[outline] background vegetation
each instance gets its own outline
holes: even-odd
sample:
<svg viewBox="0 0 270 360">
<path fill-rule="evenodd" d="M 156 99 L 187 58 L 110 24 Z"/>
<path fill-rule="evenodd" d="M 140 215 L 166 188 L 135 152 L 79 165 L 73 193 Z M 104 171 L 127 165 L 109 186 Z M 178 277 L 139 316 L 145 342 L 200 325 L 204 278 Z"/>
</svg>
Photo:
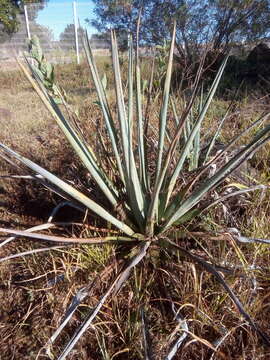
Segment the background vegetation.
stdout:
<svg viewBox="0 0 270 360">
<path fill-rule="evenodd" d="M 90 22 L 100 32 L 105 32 L 112 27 L 119 33 L 124 42 L 123 33 L 131 32 L 136 39 L 136 23 L 140 9 L 142 14 L 139 38 L 147 45 L 162 45 L 164 41 L 170 39 L 170 33 L 172 29 L 172 20 L 175 19 L 177 24 L 176 43 L 176 60 L 188 67 L 197 62 L 199 56 L 205 53 L 205 47 L 216 55 L 227 51 L 233 44 L 247 44 L 264 38 L 269 33 L 270 5 L 269 0 L 231 0 L 227 1 L 219 0 L 175 0 L 171 1 L 151 0 L 142 1 L 138 0 L 94 0 L 96 19 Z"/>
<path fill-rule="evenodd" d="M 7 34 L 11 34 L 17 31 L 18 29 L 19 22 L 18 18 L 18 14 L 23 14 L 23 5 L 25 4 L 38 3 L 39 5 L 36 9 L 36 13 L 41 9 L 42 9 L 45 4 L 46 4 L 47 0 L 23 0 L 25 1 L 17 0 L 1 0 L 0 3 L 0 30 L 1 38 L 3 37 L 2 33 L 6 32 Z M 33 13 L 32 16 L 35 17 L 35 13 Z"/>
</svg>

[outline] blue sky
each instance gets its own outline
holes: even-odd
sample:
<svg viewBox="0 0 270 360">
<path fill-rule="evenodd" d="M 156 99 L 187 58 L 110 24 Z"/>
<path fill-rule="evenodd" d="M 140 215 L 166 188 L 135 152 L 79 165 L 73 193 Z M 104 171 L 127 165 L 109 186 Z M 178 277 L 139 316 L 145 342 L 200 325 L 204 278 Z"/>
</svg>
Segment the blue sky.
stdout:
<svg viewBox="0 0 270 360">
<path fill-rule="evenodd" d="M 65 28 L 67 24 L 73 23 L 73 0 L 49 0 L 43 10 L 39 11 L 38 16 L 36 22 L 49 28 L 53 30 L 54 35 L 54 39 L 57 40 L 60 34 Z M 86 27 L 89 35 L 96 32 L 95 29 L 87 25 L 85 21 L 86 18 L 90 19 L 93 18 L 93 11 L 94 5 L 91 0 L 78 0 L 77 3 L 77 13 L 80 24 L 82 27 Z"/>
</svg>

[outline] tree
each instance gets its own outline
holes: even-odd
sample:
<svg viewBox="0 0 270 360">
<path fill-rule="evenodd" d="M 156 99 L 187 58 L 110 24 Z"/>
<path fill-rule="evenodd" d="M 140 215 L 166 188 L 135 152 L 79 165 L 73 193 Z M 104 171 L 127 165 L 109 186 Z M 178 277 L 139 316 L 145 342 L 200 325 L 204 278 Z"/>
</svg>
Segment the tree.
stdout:
<svg viewBox="0 0 270 360">
<path fill-rule="evenodd" d="M 0 20 L 1 30 L 6 32 L 7 33 L 11 33 L 17 30 L 17 23 L 16 18 L 18 11 L 17 7 L 15 6 L 14 5 L 12 1 L 8 0 L 0 0 Z"/>
<path fill-rule="evenodd" d="M 143 2 L 144 1 L 114 0 L 107 0 L 99 1 L 94 0 L 95 5 L 94 12 L 96 16 L 96 20 L 85 20 L 89 23 L 96 28 L 101 35 L 110 38 L 109 31 L 112 27 L 116 31 L 118 39 L 118 42 L 121 48 L 127 47 L 127 32 L 136 33 L 136 24 L 140 8 Z"/>
<path fill-rule="evenodd" d="M 8 34 L 12 34 L 18 30 L 19 22 L 18 16 L 23 13 L 23 5 L 28 4 L 35 3 L 39 3 L 39 4 L 36 9 L 35 13 L 36 15 L 37 11 L 44 7 L 45 3 L 49 0 L 23 0 L 25 1 L 19 0 L 0 0 L 0 33 L 4 32 Z"/>
<path fill-rule="evenodd" d="M 75 29 L 74 24 L 68 24 L 64 30 L 60 35 L 60 45 L 64 50 L 68 50 L 76 48 L 75 47 Z M 81 48 L 82 41 L 80 41 L 83 35 L 83 28 L 79 27 L 78 26 L 78 31 L 79 45 Z"/>
<path fill-rule="evenodd" d="M 234 43 L 253 41 L 265 36 L 269 33 L 270 25 L 270 0 L 142 0 L 93 0 L 95 4 L 95 11 L 96 19 L 90 22 L 98 31 L 103 32 L 110 28 L 114 28 L 119 32 L 130 32 L 136 35 L 136 24 L 140 8 L 142 11 L 142 17 L 141 22 L 140 37 L 143 42 L 149 44 L 161 44 L 170 37 L 170 33 L 174 18 L 177 23 L 177 35 L 176 46 L 179 54 L 178 59 L 184 59 L 186 63 L 190 65 L 197 61 L 200 55 L 207 45 L 213 52 L 218 52 L 226 49 Z"/>
<path fill-rule="evenodd" d="M 26 41 L 27 37 L 25 22 L 25 18 L 24 13 L 19 11 L 16 15 L 16 21 L 17 23 L 15 28 L 9 30 L 5 29 L 3 25 L 0 25 L 0 52 L 5 53 L 5 52 L 10 53 L 10 49 L 15 49 L 19 51 L 26 49 L 27 45 Z M 36 35 L 40 39 L 41 43 L 46 49 L 51 48 L 51 43 L 53 39 L 53 35 L 52 30 L 48 28 L 37 23 L 35 20 L 38 12 L 45 3 L 45 2 L 42 3 L 34 4 L 28 12 L 29 21 L 30 25 L 30 31 L 31 35 Z"/>
<path fill-rule="evenodd" d="M 97 34 L 92 34 L 90 40 L 90 41 L 92 48 L 97 49 L 106 49 L 110 48 L 110 35 L 107 31 L 107 33 Z"/>
</svg>

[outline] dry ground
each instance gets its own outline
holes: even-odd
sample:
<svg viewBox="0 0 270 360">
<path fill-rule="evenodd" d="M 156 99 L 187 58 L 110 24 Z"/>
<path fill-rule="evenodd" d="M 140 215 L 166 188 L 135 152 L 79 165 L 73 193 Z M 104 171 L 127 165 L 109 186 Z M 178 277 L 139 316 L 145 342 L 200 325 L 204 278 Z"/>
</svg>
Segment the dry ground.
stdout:
<svg viewBox="0 0 270 360">
<path fill-rule="evenodd" d="M 152 252 L 135 272 L 120 294 L 106 304 L 93 329 L 89 329 L 69 359 L 142 359 L 140 308 L 144 306 L 153 347 L 160 359 L 164 357 L 175 324 L 168 296 L 181 308 L 181 315 L 188 319 L 191 335 L 175 359 L 222 359 L 249 360 L 270 359 L 270 349 L 264 346 L 240 315 L 228 297 L 210 275 L 195 266 L 164 254 Z M 73 297 L 80 288 L 89 284 L 100 274 L 95 286 L 52 350 L 57 353 L 102 293 L 120 265 L 119 250 L 108 245 L 104 248 L 83 246 L 74 248 L 64 249 L 12 259 L 0 264 L 0 358 L 4 360 L 47 358 L 41 350 L 59 323 Z M 80 185 L 79 177 L 86 175 L 55 124 L 26 80 L 17 70 L 0 72 L 0 141 L 41 164 L 57 174 Z M 227 262 L 233 267 L 237 264 L 243 265 L 237 277 L 234 273 L 226 275 L 226 280 L 240 297 L 246 309 L 270 337 L 270 293 L 269 248 L 264 245 L 247 245 L 239 247 L 227 239 L 220 241 L 191 238 L 186 246 L 190 248 L 205 248 L 220 263 Z M 0 226 L 25 228 L 45 222 L 53 209 L 61 199 L 27 180 L 0 179 Z M 222 209 L 218 208 L 199 221 L 210 230 L 216 230 L 223 226 L 238 226 L 246 236 L 270 238 L 270 192 L 261 195 L 257 193 L 246 198 L 229 204 L 229 212 L 227 220 Z M 86 66 L 69 65 L 56 67 L 57 78 L 66 91 L 71 104 L 78 111 L 83 131 L 95 141 L 95 129 L 102 120 L 96 104 Z M 255 101 L 251 96 L 241 100 L 238 105 L 240 112 L 236 112 L 222 133 L 220 141 L 230 139 L 234 131 L 243 127 L 269 105 L 268 98 Z M 270 184 L 270 148 L 269 144 L 253 158 L 249 181 Z M 2 257 L 39 247 L 38 243 L 21 238 L 0 249 Z M 222 99 L 216 100 L 204 127 L 215 127 L 226 104 Z M 58 218 L 82 222 L 84 214 L 64 208 Z M 214 354 L 210 346 L 222 337 L 222 331 L 227 333 L 220 350 Z M 15 174 L 16 170 L 0 161 L 1 174 Z M 72 235 L 87 235 L 87 229 L 76 227 L 69 230 Z M 251 273 L 246 269 L 245 264 L 252 264 L 259 269 Z M 107 70 L 106 59 L 100 59 L 100 68 Z M 109 91 L 113 77 L 108 74 Z M 156 107 L 152 106 L 152 117 L 156 115 Z"/>
</svg>

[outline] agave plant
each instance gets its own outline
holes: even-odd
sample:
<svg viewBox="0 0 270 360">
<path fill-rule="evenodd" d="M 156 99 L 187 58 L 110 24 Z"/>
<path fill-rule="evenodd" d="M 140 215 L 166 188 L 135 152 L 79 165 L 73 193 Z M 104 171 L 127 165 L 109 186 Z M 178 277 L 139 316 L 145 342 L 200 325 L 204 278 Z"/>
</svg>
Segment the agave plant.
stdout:
<svg viewBox="0 0 270 360">
<path fill-rule="evenodd" d="M 128 54 L 127 95 L 123 89 L 116 36 L 113 31 L 111 37 L 113 70 L 115 82 L 115 95 L 117 107 L 117 117 L 113 112 L 107 99 L 104 83 L 99 75 L 88 37 L 84 37 L 84 48 L 106 127 L 106 132 L 104 136 L 99 137 L 101 148 L 110 147 L 109 157 L 103 158 L 99 156 L 94 146 L 86 141 L 75 122 L 67 116 L 58 103 L 65 105 L 65 101 L 58 88 L 54 85 L 53 70 L 49 67 L 50 83 L 44 83 L 44 74 L 48 73 L 47 69 L 41 70 L 41 66 L 26 59 L 29 71 L 23 63 L 19 62 L 21 68 L 56 121 L 98 188 L 106 200 L 107 205 L 102 205 L 70 184 L 4 145 L 0 143 L 0 155 L 6 160 L 31 170 L 31 177 L 58 194 L 78 208 L 90 210 L 108 224 L 108 237 L 95 236 L 88 238 L 71 238 L 49 235 L 39 231 L 54 227 L 53 221 L 24 231 L 13 229 L 0 229 L 1 233 L 9 233 L 14 235 L 3 243 L 20 236 L 54 242 L 59 246 L 70 244 L 91 244 L 124 243 L 130 247 L 130 258 L 65 347 L 59 358 L 64 360 L 93 321 L 110 295 L 120 290 L 133 268 L 139 264 L 153 245 L 177 253 L 182 257 L 199 265 L 214 276 L 227 292 L 242 315 L 250 325 L 262 338 L 265 343 L 270 345 L 270 341 L 246 312 L 240 301 L 227 284 L 220 272 L 220 268 L 209 259 L 196 254 L 179 245 L 175 229 L 179 229 L 224 198 L 213 199 L 209 194 L 221 184 L 235 170 L 256 151 L 270 139 L 270 125 L 262 125 L 269 115 L 264 114 L 246 129 L 236 136 L 219 152 L 213 151 L 215 142 L 228 113 L 221 119 L 219 127 L 207 144 L 201 138 L 201 128 L 225 68 L 228 56 L 224 60 L 208 92 L 199 94 L 200 84 L 200 68 L 196 77 L 193 90 L 180 115 L 177 101 L 170 92 L 175 38 L 175 27 L 170 46 L 166 75 L 160 108 L 157 141 L 149 145 L 149 126 L 145 112 L 145 102 L 141 87 L 142 83 L 138 50 L 134 51 L 132 39 L 130 36 Z M 87 291 L 78 294 L 76 304 L 70 310 L 60 326 L 48 342 L 48 350 L 67 323 L 79 304 L 86 295 Z M 251 141 L 235 151 L 235 145 L 247 132 L 254 128 L 258 129 Z M 45 63 L 39 43 L 36 39 L 31 45 L 37 47 L 35 60 Z M 167 358 L 173 357 L 186 335 L 184 333 L 173 346 Z M 262 188 L 262 185 L 230 193 L 227 197 Z M 174 128 L 169 127 L 168 109 L 174 112 Z M 239 241 L 254 241 L 233 233 L 234 238 Z M 187 331 L 187 324 L 182 322 L 183 331 Z M 234 151 L 231 157 L 226 157 L 232 148 Z M 55 95 L 62 100 L 56 102 Z M 267 240 L 254 239 L 266 243 Z M 111 166 L 108 172 L 108 160 Z M 145 316 L 142 312 L 142 324 Z M 143 338 L 147 337 L 144 331 Z"/>
</svg>

